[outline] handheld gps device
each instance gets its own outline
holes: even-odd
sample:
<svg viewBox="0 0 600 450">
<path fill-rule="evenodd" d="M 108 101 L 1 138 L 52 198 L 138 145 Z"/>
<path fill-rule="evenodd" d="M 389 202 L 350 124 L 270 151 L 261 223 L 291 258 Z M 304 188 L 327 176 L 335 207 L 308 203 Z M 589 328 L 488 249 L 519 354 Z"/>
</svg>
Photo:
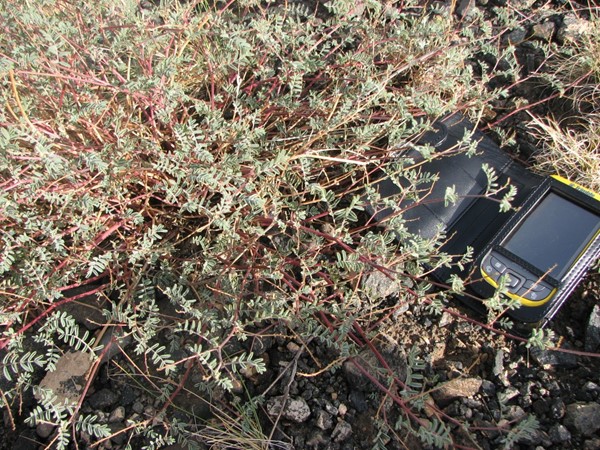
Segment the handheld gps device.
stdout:
<svg viewBox="0 0 600 450">
<path fill-rule="evenodd" d="M 449 254 L 462 255 L 470 246 L 475 252 L 471 267 L 444 267 L 432 272 L 436 278 L 445 283 L 453 273 L 471 278 L 470 293 L 482 298 L 490 298 L 502 282 L 510 297 L 518 301 L 522 306 L 507 313 L 518 321 L 543 324 L 551 319 L 600 255 L 600 195 L 558 176 L 541 177 L 513 159 L 460 115 L 456 114 L 437 122 L 431 132 L 425 134 L 419 143 L 431 145 L 439 155 L 427 160 L 415 149 L 406 150 L 398 156 L 408 158 L 420 165 L 422 171 L 437 174 L 438 179 L 423 188 L 428 194 L 425 201 L 399 200 L 404 222 L 410 232 L 429 238 L 442 230 L 448 237 L 441 249 Z M 514 211 L 503 213 L 499 211 L 498 198 L 486 197 L 487 177 L 482 168 L 483 163 L 494 169 L 498 177 L 498 184 L 509 182 L 518 189 L 512 203 Z M 382 198 L 392 198 L 401 192 L 403 180 L 393 182 L 389 177 L 383 176 L 373 184 Z M 463 151 L 454 151 L 468 132 L 477 143 L 475 155 L 469 156 Z M 382 221 L 392 213 L 391 209 L 368 203 L 366 208 L 378 221 Z M 460 201 L 446 207 L 444 202 L 445 192 L 450 186 L 458 196 Z"/>
<path fill-rule="evenodd" d="M 551 318 L 573 290 L 600 253 L 600 196 L 559 176 L 554 176 L 544 180 L 492 239 L 476 261 L 483 282 L 475 283 L 472 288 L 481 295 L 489 294 L 489 286 L 495 289 L 503 276 L 510 297 L 519 301 L 523 306 L 511 312 L 512 316 L 524 322 L 536 322 L 544 318 Z"/>
</svg>

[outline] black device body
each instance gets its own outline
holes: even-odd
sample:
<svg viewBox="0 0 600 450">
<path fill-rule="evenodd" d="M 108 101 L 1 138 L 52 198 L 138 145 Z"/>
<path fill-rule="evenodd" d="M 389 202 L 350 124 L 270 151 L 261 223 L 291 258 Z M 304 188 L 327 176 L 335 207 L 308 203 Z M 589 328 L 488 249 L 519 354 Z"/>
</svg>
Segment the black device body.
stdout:
<svg viewBox="0 0 600 450">
<path fill-rule="evenodd" d="M 470 278 L 469 292 L 481 298 L 489 298 L 501 282 L 505 283 L 509 296 L 519 301 L 523 306 L 507 313 L 519 321 L 544 325 L 559 309 L 596 259 L 600 256 L 600 196 L 560 177 L 540 177 L 512 158 L 481 132 L 474 130 L 472 124 L 458 114 L 436 123 L 434 131 L 424 135 L 420 144 L 431 144 L 439 155 L 427 160 L 415 149 L 403 151 L 398 157 L 409 158 L 420 166 L 421 170 L 438 175 L 438 180 L 423 188 L 429 192 L 425 200 L 414 204 L 409 201 L 401 202 L 402 214 L 409 232 L 431 239 L 440 230 L 448 236 L 442 250 L 452 255 L 463 255 L 468 247 L 473 248 L 474 262 L 461 271 L 456 266 L 435 270 L 434 276 L 445 283 L 453 273 Z M 518 189 L 512 202 L 513 210 L 505 213 L 499 211 L 499 198 L 485 197 L 488 182 L 482 164 L 494 169 L 500 186 L 508 181 Z M 374 183 L 382 198 L 399 194 L 402 189 L 389 178 L 385 177 Z M 466 134 L 471 134 L 471 139 L 477 142 L 476 154 L 469 156 L 463 151 L 453 151 Z M 392 211 L 368 205 L 368 210 L 375 215 L 376 220 L 383 221 Z M 448 187 L 453 188 L 459 200 L 451 205 L 445 205 L 444 198 Z"/>
</svg>

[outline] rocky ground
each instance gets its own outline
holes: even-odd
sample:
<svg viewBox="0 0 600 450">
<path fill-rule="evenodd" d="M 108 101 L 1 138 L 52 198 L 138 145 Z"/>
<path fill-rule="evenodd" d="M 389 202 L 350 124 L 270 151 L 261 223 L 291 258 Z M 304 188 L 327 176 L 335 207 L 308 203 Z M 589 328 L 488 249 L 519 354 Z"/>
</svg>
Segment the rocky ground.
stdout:
<svg viewBox="0 0 600 450">
<path fill-rule="evenodd" d="M 513 448 L 534 449 L 567 448 L 600 449 L 600 359 L 563 352 L 530 350 L 519 343 L 482 329 L 455 315 L 468 312 L 459 307 L 439 315 L 429 313 L 423 305 L 411 304 L 401 310 L 375 341 L 378 350 L 397 377 L 406 379 L 410 349 L 417 349 L 426 383 L 424 387 L 425 417 L 441 416 L 471 429 L 468 433 L 461 432 L 459 424 L 451 427 L 456 443 L 468 448 Z M 255 427 L 271 439 L 271 448 L 300 449 L 348 449 L 387 448 L 437 448 L 424 445 L 405 432 L 392 433 L 385 425 L 393 425 L 398 418 L 398 408 L 353 361 L 376 375 L 386 371 L 371 349 L 366 348 L 353 360 L 345 360 L 315 340 L 304 342 L 297 340 L 287 327 L 277 326 L 245 343 L 232 342 L 228 352 L 252 349 L 268 363 L 264 375 L 247 370 L 235 385 L 234 394 L 214 393 L 209 407 L 204 396 L 197 394 L 202 377 L 193 371 L 168 413 L 187 423 L 197 423 L 198 448 L 209 448 L 210 440 L 219 437 L 218 432 L 208 432 L 199 420 L 215 415 L 229 414 L 236 421 L 241 421 L 231 402 L 235 396 L 243 400 L 260 394 L 265 400 L 256 406 L 257 417 L 245 416 L 245 427 Z M 82 407 L 83 413 L 93 413 L 116 434 L 95 448 L 142 448 L 146 441 L 143 437 L 132 437 L 127 426 L 146 420 L 160 429 L 160 413 L 166 401 L 156 398 L 146 380 L 128 376 L 126 367 L 143 364 L 143 358 L 133 361 L 121 353 L 101 367 Z M 597 351 L 600 342 L 600 305 L 591 306 L 598 299 L 592 295 L 585 299 L 580 296 L 565 307 L 554 324 L 563 339 L 562 348 Z M 38 449 L 51 440 L 55 431 L 53 426 L 41 424 L 34 428 L 20 428 L 14 435 L 8 431 L 8 419 L 5 413 L 4 448 Z M 507 445 L 508 430 L 534 418 L 539 422 L 538 430 L 515 438 L 514 444 Z M 255 448 L 243 440 L 244 433 L 239 433 L 237 446 L 214 448 Z M 89 448 L 89 438 L 78 432 L 80 448 Z M 581 326 L 582 318 L 590 315 L 587 327 Z M 175 449 L 183 447 L 174 445 L 165 448 Z M 229 444 L 235 443 L 229 432 Z"/>
<path fill-rule="evenodd" d="M 391 400 L 399 392 L 384 392 L 376 384 L 385 382 L 383 375 L 388 369 L 403 381 L 416 363 L 426 382 L 417 400 L 423 401 L 422 416 L 426 419 L 443 418 L 450 426 L 456 445 L 464 448 L 581 449 L 600 449 L 600 358 L 582 352 L 600 352 L 600 277 L 593 273 L 550 325 L 557 335 L 557 345 L 569 352 L 529 349 L 521 342 L 482 328 L 462 318 L 461 314 L 476 315 L 457 304 L 439 316 L 418 303 L 405 304 L 380 330 L 372 348 L 366 347 L 355 359 L 345 359 L 316 340 L 300 341 L 290 327 L 278 324 L 259 333 L 252 341 L 232 342 L 228 351 L 251 350 L 267 363 L 267 371 L 261 374 L 248 370 L 234 384 L 234 394 L 214 393 L 210 398 L 198 389 L 203 377 L 192 368 L 187 371 L 186 383 L 170 405 L 153 394 L 152 382 L 165 383 L 164 377 L 143 379 L 127 369 L 137 365 L 144 366 L 144 355 L 137 359 L 117 351 L 107 355 L 89 389 L 81 411 L 96 414 L 99 422 L 108 424 L 114 435 L 92 448 L 103 449 L 143 448 L 147 438 L 133 435 L 130 424 L 143 423 L 160 434 L 164 411 L 196 429 L 190 440 L 200 448 L 262 448 L 256 441 L 248 440 L 254 430 L 272 442 L 268 448 L 302 449 L 435 448 L 424 444 L 403 430 L 394 430 L 401 406 Z M 574 38 L 589 23 L 583 18 L 546 7 L 531 9 L 533 1 L 520 0 L 511 6 L 531 12 L 521 27 L 505 37 L 518 47 L 525 72 L 538 66 L 534 40 L 562 42 Z M 0 448 L 29 449 L 44 448 L 55 437 L 55 426 L 42 424 L 34 428 L 20 425 L 11 430 L 13 418 L 5 411 Z M 215 446 L 224 435 L 205 427 L 203 419 L 231 415 L 245 432 L 238 432 L 238 446 Z M 44 382 L 62 386 L 66 393 L 81 390 L 87 380 L 75 380 L 85 365 L 74 356 L 70 368 L 61 371 L 65 377 Z M 516 114 L 504 126 L 515 127 L 523 150 L 532 145 Z M 484 0 L 478 3 L 459 1 L 455 14 L 465 17 L 475 8 L 490 7 Z M 75 307 L 71 311 L 83 324 L 95 332 L 88 307 Z M 89 448 L 91 442 L 85 432 L 80 432 L 76 448 Z M 518 435 L 519 427 L 530 425 L 535 418 L 539 425 L 535 431 Z M 259 396 L 264 400 L 248 409 L 247 399 Z M 390 304 L 401 301 L 397 294 L 389 295 Z M 535 95 L 534 91 L 524 90 L 514 95 Z M 501 118 L 505 111 L 497 111 L 491 119 Z M 164 448 L 183 448 L 179 443 Z M 385 292 L 390 286 L 379 286 Z M 242 403 L 232 402 L 236 396 Z"/>
</svg>

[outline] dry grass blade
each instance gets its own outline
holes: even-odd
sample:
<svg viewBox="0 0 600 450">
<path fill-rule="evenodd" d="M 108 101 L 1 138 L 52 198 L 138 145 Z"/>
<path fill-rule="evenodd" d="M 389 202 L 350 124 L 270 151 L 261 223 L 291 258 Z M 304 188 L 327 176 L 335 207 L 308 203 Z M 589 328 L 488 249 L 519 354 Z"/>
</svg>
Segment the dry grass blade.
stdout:
<svg viewBox="0 0 600 450">
<path fill-rule="evenodd" d="M 541 119 L 532 115 L 531 125 L 534 135 L 544 143 L 544 151 L 537 156 L 534 168 L 542 173 L 557 173 L 597 192 L 600 191 L 600 116 L 588 116 L 587 120 L 591 124 L 583 130 L 576 130 L 561 127 L 559 123 L 551 119 Z"/>
</svg>

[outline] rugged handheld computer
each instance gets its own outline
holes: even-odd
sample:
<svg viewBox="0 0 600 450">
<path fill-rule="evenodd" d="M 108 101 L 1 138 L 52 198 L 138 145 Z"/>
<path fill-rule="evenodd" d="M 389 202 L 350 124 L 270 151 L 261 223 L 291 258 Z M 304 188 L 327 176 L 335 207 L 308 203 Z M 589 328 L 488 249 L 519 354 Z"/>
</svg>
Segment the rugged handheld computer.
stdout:
<svg viewBox="0 0 600 450">
<path fill-rule="evenodd" d="M 477 266 L 484 282 L 474 283 L 473 289 L 483 295 L 489 294 L 489 286 L 495 289 L 503 276 L 509 296 L 519 301 L 524 306 L 515 310 L 510 315 L 524 322 L 536 322 L 541 319 L 552 317 L 600 254 L 600 196 L 560 177 L 554 176 L 543 181 L 539 188 L 534 191 L 520 208 L 506 223 L 486 247 L 477 261 Z"/>
<path fill-rule="evenodd" d="M 421 142 L 434 147 L 441 157 L 425 160 L 417 150 L 407 150 L 401 155 L 419 163 L 423 171 L 437 174 L 437 180 L 424 188 L 428 191 L 428 201 L 412 204 L 407 200 L 400 200 L 406 227 L 413 233 L 429 238 L 442 230 L 448 237 L 442 249 L 452 255 L 463 255 L 469 247 L 473 249 L 473 263 L 468 267 L 442 267 L 432 274 L 445 283 L 453 273 L 470 277 L 469 291 L 479 297 L 488 299 L 502 282 L 510 297 L 521 303 L 521 307 L 507 313 L 521 322 L 544 324 L 552 318 L 600 255 L 600 195 L 558 176 L 544 177 L 535 174 L 504 152 L 489 138 L 479 132 L 461 115 L 453 115 L 436 123 L 432 132 L 425 134 Z M 495 170 L 499 183 L 509 182 L 517 188 L 517 193 L 512 202 L 513 211 L 500 213 L 497 200 L 486 195 L 487 177 L 482 167 L 484 163 Z M 401 192 L 401 187 L 386 176 L 373 183 L 382 198 L 391 197 Z M 476 155 L 468 155 L 463 151 L 445 153 L 457 147 L 467 132 L 477 143 Z M 367 208 L 379 222 L 391 214 L 390 210 L 368 203 Z M 444 193 L 450 186 L 460 199 L 452 205 L 444 205 Z"/>
</svg>

